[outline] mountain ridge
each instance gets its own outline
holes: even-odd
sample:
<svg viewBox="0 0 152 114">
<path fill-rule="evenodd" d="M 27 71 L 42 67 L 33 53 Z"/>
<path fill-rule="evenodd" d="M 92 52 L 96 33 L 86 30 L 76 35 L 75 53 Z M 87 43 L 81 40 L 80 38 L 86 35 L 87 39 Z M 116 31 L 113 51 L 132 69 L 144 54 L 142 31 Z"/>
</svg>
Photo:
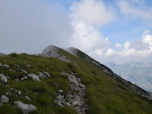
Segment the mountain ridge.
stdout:
<svg viewBox="0 0 152 114">
<path fill-rule="evenodd" d="M 14 53 L 9 54 L 4 56 L 0 56 L 0 63 L 1 81 L 0 90 L 1 96 L 0 109 L 1 107 L 0 113 L 4 113 L 6 114 L 13 113 L 18 114 L 22 113 L 39 114 L 46 114 L 50 113 L 61 114 L 65 113 L 68 114 L 100 114 L 111 113 L 116 114 L 120 113 L 127 114 L 129 113 L 136 114 L 140 113 L 145 114 L 150 114 L 152 111 L 152 103 L 151 96 L 148 92 L 115 74 L 111 69 L 95 60 L 80 50 L 75 48 L 71 48 L 65 51 L 67 49 L 63 49 L 53 46 L 47 46 L 42 52 L 42 54 L 37 54 L 29 55 L 25 53 L 18 54 Z M 72 50 L 74 54 L 68 52 Z"/>
</svg>

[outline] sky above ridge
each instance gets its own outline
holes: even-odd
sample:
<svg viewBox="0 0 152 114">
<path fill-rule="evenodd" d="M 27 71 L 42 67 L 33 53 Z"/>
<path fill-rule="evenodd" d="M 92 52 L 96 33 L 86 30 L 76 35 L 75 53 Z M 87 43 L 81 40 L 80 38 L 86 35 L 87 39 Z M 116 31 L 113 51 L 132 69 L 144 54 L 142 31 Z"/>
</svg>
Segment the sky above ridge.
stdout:
<svg viewBox="0 0 152 114">
<path fill-rule="evenodd" d="M 122 63 L 132 61 L 141 61 L 148 62 L 152 61 L 152 1 L 150 0 L 12 0 L 0 0 L 0 53 L 11 53 L 11 52 L 36 54 L 37 53 L 41 53 L 42 50 L 49 45 L 54 45 L 62 48 L 73 47 L 77 48 L 83 51 L 95 59 L 101 62 L 107 62 Z"/>
</svg>

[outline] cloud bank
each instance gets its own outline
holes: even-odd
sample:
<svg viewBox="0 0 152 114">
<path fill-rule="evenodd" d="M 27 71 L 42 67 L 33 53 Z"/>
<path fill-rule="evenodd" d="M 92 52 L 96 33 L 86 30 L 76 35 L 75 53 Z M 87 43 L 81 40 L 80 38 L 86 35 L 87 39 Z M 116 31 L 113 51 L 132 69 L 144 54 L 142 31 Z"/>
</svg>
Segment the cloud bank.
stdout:
<svg viewBox="0 0 152 114">
<path fill-rule="evenodd" d="M 65 11 L 63 7 L 54 2 L 48 2 L 44 0 L 11 0 L 7 1 L 5 0 L 1 0 L 0 3 L 0 16 L 1 14 L 0 23 L 1 27 L 0 28 L 0 52 L 3 53 L 18 52 L 18 53 L 22 52 L 33 53 L 40 53 L 46 46 L 51 45 L 49 44 L 54 45 L 62 47 L 66 45 L 69 40 L 72 36 L 74 30 L 71 23 L 72 21 L 71 16 Z"/>
</svg>

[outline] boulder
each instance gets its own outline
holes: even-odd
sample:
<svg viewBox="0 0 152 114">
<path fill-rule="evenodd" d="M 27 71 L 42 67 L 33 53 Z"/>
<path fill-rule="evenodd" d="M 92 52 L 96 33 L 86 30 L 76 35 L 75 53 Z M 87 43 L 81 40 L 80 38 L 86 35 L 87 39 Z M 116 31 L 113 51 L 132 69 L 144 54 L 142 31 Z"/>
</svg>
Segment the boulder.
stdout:
<svg viewBox="0 0 152 114">
<path fill-rule="evenodd" d="M 40 79 L 41 78 L 45 78 L 45 76 L 42 72 L 38 72 L 39 74 Z"/>
<path fill-rule="evenodd" d="M 1 95 L 1 101 L 2 103 L 6 103 L 9 102 L 9 98 L 4 95 Z"/>
<path fill-rule="evenodd" d="M 35 74 L 31 73 L 27 75 L 30 77 L 32 77 L 33 81 L 40 81 L 39 76 Z"/>
<path fill-rule="evenodd" d="M 49 77 L 50 77 L 49 73 L 45 72 L 44 73 Z"/>
<path fill-rule="evenodd" d="M 3 82 L 7 82 L 7 77 L 6 77 L 2 74 L 0 74 L 1 79 Z"/>
<path fill-rule="evenodd" d="M 31 104 L 29 105 L 30 104 L 25 104 L 20 101 L 14 101 L 14 105 L 20 109 L 22 110 L 23 114 L 27 114 L 31 112 L 36 110 L 36 107 Z"/>
<path fill-rule="evenodd" d="M 2 65 L 7 68 L 10 68 L 10 66 L 6 64 Z"/>
<path fill-rule="evenodd" d="M 3 66 L 0 62 L 0 67 Z"/>
<path fill-rule="evenodd" d="M 23 70 L 21 71 L 27 74 L 27 71 Z"/>
</svg>

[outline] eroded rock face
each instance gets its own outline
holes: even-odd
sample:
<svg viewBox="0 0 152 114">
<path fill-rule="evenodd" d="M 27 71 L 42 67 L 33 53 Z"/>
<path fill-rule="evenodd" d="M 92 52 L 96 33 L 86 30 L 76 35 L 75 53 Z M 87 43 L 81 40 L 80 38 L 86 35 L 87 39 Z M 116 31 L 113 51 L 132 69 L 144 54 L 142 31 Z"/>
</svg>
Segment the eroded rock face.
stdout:
<svg viewBox="0 0 152 114">
<path fill-rule="evenodd" d="M 25 104 L 20 101 L 14 101 L 14 105 L 20 109 L 22 110 L 23 114 L 27 114 L 31 112 L 36 110 L 36 107 L 31 104 L 29 105 L 30 104 Z"/>
<path fill-rule="evenodd" d="M 71 61 L 67 59 L 63 54 L 58 52 L 57 48 L 55 46 L 49 45 L 47 48 L 43 49 L 43 50 L 41 54 L 44 56 L 53 57 L 54 58 L 58 58 L 63 61 L 68 62 L 69 62 Z"/>
</svg>

